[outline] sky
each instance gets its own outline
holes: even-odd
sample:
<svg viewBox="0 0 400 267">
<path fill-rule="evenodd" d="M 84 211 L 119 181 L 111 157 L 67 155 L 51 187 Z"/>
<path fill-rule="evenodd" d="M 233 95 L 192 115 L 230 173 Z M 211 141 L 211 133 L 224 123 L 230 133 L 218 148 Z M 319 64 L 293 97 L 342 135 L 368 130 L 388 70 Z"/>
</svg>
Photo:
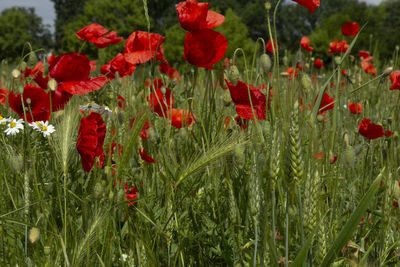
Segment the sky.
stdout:
<svg viewBox="0 0 400 267">
<path fill-rule="evenodd" d="M 49 24 L 51 27 L 51 31 L 54 32 L 54 22 L 56 15 L 54 10 L 53 3 L 49 0 L 0 0 L 0 12 L 5 9 L 14 6 L 30 7 L 34 7 L 36 14 L 43 18 L 43 24 Z M 379 4 L 384 0 L 360 0 L 370 4 Z M 330 1 L 328 0 L 320 0 L 323 1 Z"/>
</svg>

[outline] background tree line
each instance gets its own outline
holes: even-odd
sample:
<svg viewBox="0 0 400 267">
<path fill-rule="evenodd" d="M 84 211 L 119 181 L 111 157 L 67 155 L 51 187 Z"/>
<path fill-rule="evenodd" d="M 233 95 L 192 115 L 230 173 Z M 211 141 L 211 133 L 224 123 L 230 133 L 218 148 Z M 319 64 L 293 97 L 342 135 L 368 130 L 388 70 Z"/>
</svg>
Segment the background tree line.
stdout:
<svg viewBox="0 0 400 267">
<path fill-rule="evenodd" d="M 51 0 L 54 4 L 57 17 L 55 23 L 55 35 L 51 34 L 48 26 L 43 25 L 41 18 L 36 15 L 33 9 L 19 8 L 5 9 L 0 16 L 0 59 L 9 58 L 14 58 L 21 55 L 25 43 L 29 41 L 35 48 L 53 49 L 58 53 L 76 51 L 80 49 L 91 57 L 106 61 L 123 49 L 124 43 L 100 50 L 91 45 L 81 48 L 82 42 L 75 37 L 75 32 L 89 23 L 96 22 L 126 38 L 135 30 L 147 30 L 147 23 L 142 0 Z M 357 0 L 337 0 L 321 1 L 321 7 L 315 10 L 314 14 L 310 14 L 307 9 L 290 1 L 285 0 L 279 9 L 277 15 L 277 22 L 278 40 L 282 51 L 294 52 L 298 50 L 300 38 L 305 35 L 311 39 L 311 44 L 315 49 L 314 54 L 319 57 L 328 58 L 327 52 L 330 42 L 336 39 L 343 39 L 340 29 L 345 22 L 356 21 L 361 25 L 368 23 L 362 33 L 355 49 L 362 49 L 369 50 L 383 59 L 391 56 L 400 38 L 400 32 L 396 30 L 400 24 L 400 0 L 387 0 L 378 6 L 370 6 Z M 255 39 L 261 37 L 268 41 L 267 26 L 267 14 L 264 6 L 265 0 L 208 0 L 211 8 L 225 15 L 227 22 L 216 29 L 226 36 L 229 42 L 227 54 L 229 58 L 237 47 L 242 47 L 248 55 L 252 55 Z M 174 5 L 182 0 L 167 1 L 163 0 L 148 0 L 147 3 L 150 20 L 151 31 L 162 34 L 167 37 L 164 46 L 167 59 L 173 64 L 183 62 L 183 47 L 185 31 L 180 28 Z M 270 13 L 272 18 L 273 9 Z"/>
</svg>

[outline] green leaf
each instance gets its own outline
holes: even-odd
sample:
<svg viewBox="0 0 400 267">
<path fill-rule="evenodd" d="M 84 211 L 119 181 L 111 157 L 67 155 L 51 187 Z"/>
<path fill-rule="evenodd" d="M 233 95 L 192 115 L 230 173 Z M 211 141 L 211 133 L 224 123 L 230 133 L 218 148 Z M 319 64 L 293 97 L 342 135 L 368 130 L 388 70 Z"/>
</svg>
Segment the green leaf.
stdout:
<svg viewBox="0 0 400 267">
<path fill-rule="evenodd" d="M 321 267 L 330 266 L 334 260 L 336 255 L 345 245 L 351 237 L 353 233 L 356 229 L 361 219 L 364 215 L 370 204 L 374 201 L 374 197 L 379 188 L 380 181 L 382 180 L 383 173 L 385 169 L 384 167 L 381 172 L 374 181 L 360 202 L 358 206 L 342 229 L 330 248 L 321 265 Z"/>
</svg>

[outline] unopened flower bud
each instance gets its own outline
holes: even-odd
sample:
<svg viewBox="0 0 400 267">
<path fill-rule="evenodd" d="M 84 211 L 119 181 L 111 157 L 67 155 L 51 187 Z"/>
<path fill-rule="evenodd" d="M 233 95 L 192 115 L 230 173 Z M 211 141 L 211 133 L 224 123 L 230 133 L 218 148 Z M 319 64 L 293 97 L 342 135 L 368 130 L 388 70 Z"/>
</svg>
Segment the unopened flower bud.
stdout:
<svg viewBox="0 0 400 267">
<path fill-rule="evenodd" d="M 56 91 L 58 85 L 56 80 L 54 79 L 50 79 L 48 83 L 48 86 L 51 91 Z"/>
<path fill-rule="evenodd" d="M 28 99 L 27 97 L 26 102 L 29 106 L 31 103 L 31 99 L 29 98 Z"/>
<path fill-rule="evenodd" d="M 230 91 L 229 90 L 225 90 L 223 97 L 223 102 L 225 106 L 229 106 L 231 104 L 232 100 L 230 93 Z"/>
<path fill-rule="evenodd" d="M 383 73 L 386 75 L 390 75 L 393 71 L 393 67 L 389 67 L 385 69 Z"/>
<path fill-rule="evenodd" d="M 44 246 L 44 253 L 47 257 L 50 253 L 51 251 L 51 248 L 48 246 Z"/>
<path fill-rule="evenodd" d="M 238 68 L 234 65 L 232 65 L 229 71 L 229 79 L 234 86 L 236 86 L 236 85 L 240 78 L 240 74 Z"/>
<path fill-rule="evenodd" d="M 318 114 L 317 117 L 317 121 L 322 122 L 323 122 L 324 118 L 325 117 L 321 114 Z"/>
<path fill-rule="evenodd" d="M 38 228 L 34 227 L 30 230 L 29 235 L 29 239 L 31 243 L 34 243 L 39 239 L 40 235 L 40 230 Z"/>
<path fill-rule="evenodd" d="M 20 69 L 24 72 L 26 70 L 27 64 L 25 61 L 22 61 L 20 64 Z"/>
<path fill-rule="evenodd" d="M 270 70 L 272 66 L 272 63 L 270 57 L 265 53 L 261 55 L 260 60 L 260 64 L 262 69 L 264 73 L 268 73 Z"/>
<path fill-rule="evenodd" d="M 102 184 L 98 182 L 98 183 L 95 184 L 94 191 L 94 196 L 96 199 L 100 199 L 103 193 L 103 188 Z"/>
<path fill-rule="evenodd" d="M 284 65 L 287 66 L 288 66 L 289 60 L 287 56 L 284 56 L 282 60 Z"/>
<path fill-rule="evenodd" d="M 266 3 L 265 1 L 265 8 L 267 11 L 271 10 L 271 2 L 267 1 Z"/>
<path fill-rule="evenodd" d="M 14 69 L 11 74 L 12 74 L 12 76 L 13 78 L 18 79 L 20 77 L 21 73 L 18 69 Z"/>
<path fill-rule="evenodd" d="M 336 56 L 334 59 L 335 63 L 338 65 L 339 65 L 341 61 L 341 57 L 340 56 Z"/>
<path fill-rule="evenodd" d="M 356 154 L 355 151 L 352 146 L 347 146 L 344 153 L 344 161 L 346 166 L 348 167 L 352 167 L 354 164 L 356 158 Z"/>
<path fill-rule="evenodd" d="M 37 57 L 35 52 L 33 51 L 31 51 L 28 58 L 28 65 L 33 68 L 36 65 L 37 61 Z"/>
<path fill-rule="evenodd" d="M 306 92 L 309 92 L 311 87 L 312 87 L 312 82 L 309 76 L 305 73 L 303 73 L 301 79 L 301 84 L 303 88 Z"/>
</svg>

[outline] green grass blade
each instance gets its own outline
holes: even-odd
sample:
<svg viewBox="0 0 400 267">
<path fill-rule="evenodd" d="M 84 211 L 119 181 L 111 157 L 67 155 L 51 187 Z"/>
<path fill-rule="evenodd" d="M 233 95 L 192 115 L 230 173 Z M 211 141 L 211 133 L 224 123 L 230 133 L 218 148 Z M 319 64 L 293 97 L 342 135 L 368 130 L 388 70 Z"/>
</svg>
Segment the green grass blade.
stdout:
<svg viewBox="0 0 400 267">
<path fill-rule="evenodd" d="M 358 206 L 340 232 L 338 236 L 330 248 L 321 265 L 321 267 L 330 266 L 334 260 L 337 254 L 345 245 L 351 237 L 353 233 L 356 229 L 361 219 L 365 214 L 366 211 L 370 204 L 374 201 L 374 197 L 379 188 L 380 181 L 382 180 L 383 173 L 385 169 L 384 167 L 381 172 L 374 181 L 360 202 Z"/>
</svg>

